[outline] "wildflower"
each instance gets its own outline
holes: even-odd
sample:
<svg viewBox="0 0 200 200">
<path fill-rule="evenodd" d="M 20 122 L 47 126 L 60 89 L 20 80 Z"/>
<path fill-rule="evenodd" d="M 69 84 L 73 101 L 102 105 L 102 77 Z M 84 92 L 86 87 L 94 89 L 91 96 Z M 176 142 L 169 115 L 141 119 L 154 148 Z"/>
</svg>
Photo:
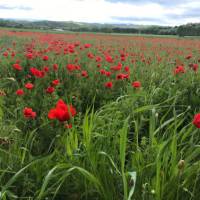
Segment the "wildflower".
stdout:
<svg viewBox="0 0 200 200">
<path fill-rule="evenodd" d="M 52 85 L 55 86 L 56 86 L 61 82 L 57 79 L 56 79 L 52 81 Z"/>
<path fill-rule="evenodd" d="M 31 53 L 27 53 L 26 56 L 27 59 L 29 60 L 33 59 L 33 54 Z"/>
<path fill-rule="evenodd" d="M 125 66 L 124 69 L 126 72 L 129 72 L 130 70 L 129 66 Z"/>
<path fill-rule="evenodd" d="M 89 57 L 87 58 L 93 59 L 94 57 L 94 56 L 90 51 L 87 56 Z"/>
<path fill-rule="evenodd" d="M 12 52 L 11 55 L 11 57 L 15 57 L 16 53 L 15 55 L 15 52 Z"/>
<path fill-rule="evenodd" d="M 69 120 L 76 115 L 76 109 L 71 105 L 64 104 L 66 103 L 61 99 L 57 102 L 57 103 L 55 108 L 53 108 L 49 111 L 48 116 L 49 119 L 56 119 L 60 121 L 61 122 L 67 121 Z"/>
<path fill-rule="evenodd" d="M 200 128 L 200 113 L 199 113 L 195 115 L 192 123 L 194 124 L 192 125 L 194 125 L 198 128 Z"/>
<path fill-rule="evenodd" d="M 141 87 L 141 83 L 138 81 L 136 81 L 132 83 L 132 87 L 136 88 L 140 88 Z"/>
<path fill-rule="evenodd" d="M 194 64 L 196 63 L 192 64 L 189 64 L 189 66 L 193 71 L 197 72 L 198 70 L 198 64 Z"/>
<path fill-rule="evenodd" d="M 174 71 L 174 73 L 175 75 L 181 73 L 185 73 L 185 70 L 183 66 L 177 66 Z"/>
<path fill-rule="evenodd" d="M 24 93 L 23 89 L 19 89 L 16 91 L 16 95 L 20 96 L 24 95 Z"/>
<path fill-rule="evenodd" d="M 46 55 L 44 56 L 43 57 L 43 61 L 48 61 L 49 57 Z"/>
<path fill-rule="evenodd" d="M 113 83 L 111 82 L 107 82 L 103 85 L 107 88 L 112 88 L 113 87 Z"/>
<path fill-rule="evenodd" d="M 49 70 L 50 69 L 46 66 L 44 66 L 43 69 L 44 72 L 48 72 Z"/>
<path fill-rule="evenodd" d="M 91 46 L 91 44 L 85 44 L 84 47 L 86 48 L 90 48 Z"/>
<path fill-rule="evenodd" d="M 110 71 L 106 71 L 105 75 L 108 77 L 112 76 L 111 75 L 111 72 Z"/>
<path fill-rule="evenodd" d="M 127 74 L 119 73 L 121 74 L 117 74 L 116 79 L 119 80 L 128 79 L 129 77 L 129 75 Z"/>
<path fill-rule="evenodd" d="M 3 55 L 4 57 L 8 57 L 8 52 L 4 52 Z"/>
<path fill-rule="evenodd" d="M 190 54 L 185 57 L 185 58 L 189 60 L 190 59 L 192 58 L 192 54 Z"/>
<path fill-rule="evenodd" d="M 95 62 L 101 62 L 102 60 L 103 59 L 99 56 L 96 56 L 95 60 L 97 61 Z"/>
<path fill-rule="evenodd" d="M 24 85 L 26 86 L 25 87 L 30 90 L 33 89 L 34 85 L 32 83 L 28 83 Z"/>
<path fill-rule="evenodd" d="M 31 74 L 38 78 L 40 78 L 44 77 L 45 74 L 44 71 L 41 71 L 36 68 L 31 67 L 30 70 Z"/>
<path fill-rule="evenodd" d="M 53 68 L 55 72 L 56 71 L 58 70 L 58 64 L 53 64 Z"/>
<path fill-rule="evenodd" d="M 46 93 L 52 94 L 55 90 L 54 88 L 50 86 L 50 88 L 49 86 L 46 90 Z"/>
<path fill-rule="evenodd" d="M 81 74 L 82 77 L 88 77 L 88 75 L 87 71 L 82 71 Z"/>
<path fill-rule="evenodd" d="M 106 70 L 102 69 L 101 68 L 100 72 L 103 76 L 104 75 L 106 74 Z"/>
<path fill-rule="evenodd" d="M 101 66 L 100 62 L 98 65 L 97 63 L 97 68 L 100 68 Z"/>
<path fill-rule="evenodd" d="M 28 119 L 34 119 L 36 116 L 36 112 L 33 112 L 32 108 L 25 107 L 23 111 L 24 117 Z"/>
<path fill-rule="evenodd" d="M 105 58 L 108 63 L 112 63 L 113 62 L 113 58 L 111 56 L 107 55 Z"/>
<path fill-rule="evenodd" d="M 76 70 L 76 66 L 72 64 L 68 64 L 66 67 L 68 71 L 71 71 L 69 72 Z"/>
<path fill-rule="evenodd" d="M 120 63 L 119 62 L 117 66 L 110 67 L 110 69 L 114 71 L 118 71 L 122 69 L 122 64 Z"/>
<path fill-rule="evenodd" d="M 19 71 L 23 70 L 22 69 L 22 68 L 19 64 L 15 63 L 17 64 L 13 64 L 13 68 Z"/>
</svg>

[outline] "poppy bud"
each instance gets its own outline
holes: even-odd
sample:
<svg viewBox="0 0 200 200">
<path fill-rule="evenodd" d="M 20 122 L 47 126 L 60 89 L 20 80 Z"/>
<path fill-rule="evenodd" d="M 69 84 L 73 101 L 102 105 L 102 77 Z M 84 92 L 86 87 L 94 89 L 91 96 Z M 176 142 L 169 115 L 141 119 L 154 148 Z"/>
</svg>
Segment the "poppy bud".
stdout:
<svg viewBox="0 0 200 200">
<path fill-rule="evenodd" d="M 178 168 L 179 170 L 183 170 L 185 165 L 185 161 L 184 160 L 180 160 L 178 163 Z"/>
</svg>

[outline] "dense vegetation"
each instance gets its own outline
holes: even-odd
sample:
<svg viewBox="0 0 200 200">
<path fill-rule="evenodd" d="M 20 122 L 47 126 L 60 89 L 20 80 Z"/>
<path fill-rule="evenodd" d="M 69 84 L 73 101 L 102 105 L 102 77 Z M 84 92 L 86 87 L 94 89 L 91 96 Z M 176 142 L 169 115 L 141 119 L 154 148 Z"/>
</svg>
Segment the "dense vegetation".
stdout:
<svg viewBox="0 0 200 200">
<path fill-rule="evenodd" d="M 45 199 L 70 200 L 191 200 L 198 200 L 200 193 L 200 117 L 198 113 L 200 109 L 200 75 L 198 66 L 200 45 L 200 41 L 196 40 L 168 38 L 151 38 L 127 36 L 113 36 L 96 34 L 54 34 L 0 31 L 0 160 L 0 198 L 4 200 L 17 199 L 41 200 Z"/>
<path fill-rule="evenodd" d="M 200 25 L 199 23 L 187 24 L 185 25 L 172 27 L 168 26 L 147 26 L 119 24 L 109 24 L 87 23 L 66 22 L 46 21 L 31 21 L 33 22 L 28 21 L 12 20 L 8 20 L 0 19 L 0 27 L 6 27 L 17 28 L 28 29 L 57 30 L 81 32 L 94 32 L 115 33 L 122 33 L 143 34 L 168 35 L 190 36 L 200 36 Z"/>
</svg>

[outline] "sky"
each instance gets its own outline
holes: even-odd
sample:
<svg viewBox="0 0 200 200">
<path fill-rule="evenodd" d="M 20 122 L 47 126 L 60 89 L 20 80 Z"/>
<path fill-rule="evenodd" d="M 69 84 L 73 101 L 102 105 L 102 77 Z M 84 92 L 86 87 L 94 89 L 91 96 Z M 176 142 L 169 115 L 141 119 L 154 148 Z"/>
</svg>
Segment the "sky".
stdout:
<svg viewBox="0 0 200 200">
<path fill-rule="evenodd" d="M 42 20 L 65 21 L 87 22 L 94 23 L 112 23 L 129 24 L 152 25 L 169 25 L 173 26 L 193 22 L 200 22 L 200 0 L 0 0 L 0 18 L 4 18 L 34 20 Z"/>
</svg>

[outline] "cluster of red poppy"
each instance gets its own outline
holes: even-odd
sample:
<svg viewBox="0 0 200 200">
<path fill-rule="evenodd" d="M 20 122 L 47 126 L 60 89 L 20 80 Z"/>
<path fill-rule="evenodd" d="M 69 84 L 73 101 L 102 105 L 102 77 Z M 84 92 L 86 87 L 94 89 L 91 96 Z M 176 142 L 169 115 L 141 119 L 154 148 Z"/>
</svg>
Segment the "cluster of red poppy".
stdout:
<svg viewBox="0 0 200 200">
<path fill-rule="evenodd" d="M 28 119 L 34 119 L 36 116 L 36 112 L 33 112 L 32 108 L 25 107 L 23 111 L 24 117 Z"/>
<path fill-rule="evenodd" d="M 76 109 L 71 105 L 67 105 L 61 98 L 57 103 L 55 108 L 53 108 L 49 111 L 48 116 L 49 119 L 53 120 L 55 119 L 61 122 L 69 121 L 72 118 L 76 115 Z M 28 119 L 35 119 L 37 114 L 32 109 L 32 108 L 25 107 L 23 111 L 24 117 Z M 68 128 L 71 128 L 71 124 L 67 124 Z"/>
<path fill-rule="evenodd" d="M 60 121 L 61 122 L 68 121 L 68 120 L 76 115 L 76 109 L 71 105 L 64 104 L 66 103 L 61 99 L 57 102 L 57 103 L 55 108 L 53 108 L 49 111 L 48 116 L 49 119 L 56 119 Z"/>
<path fill-rule="evenodd" d="M 15 76 L 20 77 L 20 83 L 15 93 L 21 98 L 32 92 L 37 94 L 37 80 L 43 80 L 44 85 L 43 90 L 49 97 L 56 96 L 59 89 L 58 85 L 64 86 L 63 79 L 59 76 L 68 76 L 77 78 L 77 83 L 81 79 L 84 83 L 92 79 L 100 81 L 97 83 L 102 86 L 102 90 L 110 91 L 111 93 L 119 88 L 120 82 L 133 87 L 133 92 L 142 90 L 138 89 L 143 86 L 142 73 L 138 72 L 143 70 L 143 66 L 148 66 L 149 70 L 153 65 L 160 65 L 161 63 L 170 64 L 172 70 L 174 75 L 182 74 L 186 74 L 189 70 L 198 73 L 198 64 L 200 60 L 196 55 L 191 53 L 193 49 L 197 51 L 200 45 L 200 42 L 189 40 L 177 40 L 173 38 L 154 38 L 130 37 L 128 38 L 119 36 L 92 35 L 88 34 L 78 35 L 70 34 L 66 35 L 62 34 L 54 35 L 55 34 L 32 33 L 25 32 L 21 33 L 15 32 L 6 31 L 7 36 L 32 37 L 32 41 L 24 45 L 25 52 L 21 55 L 21 48 L 18 52 L 16 40 L 13 42 L 12 47 L 8 48 L 2 47 L 2 52 L 3 58 L 8 60 L 14 72 Z M 76 109 L 71 105 L 67 105 L 61 99 L 57 102 L 56 107 L 50 110 L 48 115 L 49 119 L 56 119 L 61 122 L 67 121 L 76 115 Z M 36 119 L 36 112 L 33 112 L 32 108 L 25 108 L 23 112 L 25 117 L 29 119 Z M 193 124 L 200 129 L 198 114 L 194 119 Z M 84 42 L 90 40 L 91 36 L 95 39 L 92 43 Z M 24 80 L 21 82 L 21 78 L 24 74 Z M 159 52 L 165 52 L 167 56 L 162 56 L 165 54 Z M 36 48 L 39 42 L 40 48 Z"/>
</svg>

